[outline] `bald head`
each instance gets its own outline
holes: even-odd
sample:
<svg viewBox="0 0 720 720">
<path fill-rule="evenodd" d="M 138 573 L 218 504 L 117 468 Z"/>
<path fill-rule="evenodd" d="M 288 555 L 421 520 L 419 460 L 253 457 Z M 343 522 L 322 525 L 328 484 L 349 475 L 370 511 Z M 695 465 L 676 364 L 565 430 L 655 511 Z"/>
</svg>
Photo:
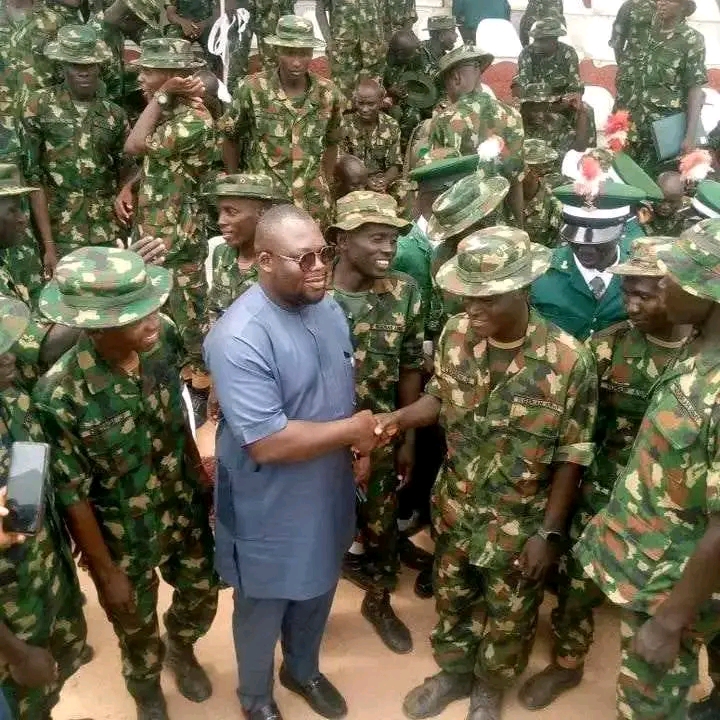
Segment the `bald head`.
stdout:
<svg viewBox="0 0 720 720">
<path fill-rule="evenodd" d="M 411 31 L 406 30 L 402 30 L 395 33 L 391 38 L 389 44 L 389 52 L 401 63 L 407 62 L 415 56 L 420 46 L 420 42 L 416 35 Z"/>
<path fill-rule="evenodd" d="M 346 154 L 341 157 L 337 162 L 334 169 L 334 189 L 336 197 L 342 197 L 352 191 L 367 189 L 368 177 L 368 172 L 364 162 L 355 156 Z"/>
<path fill-rule="evenodd" d="M 378 81 L 372 78 L 360 78 L 355 90 L 356 95 L 360 93 L 365 94 L 373 94 L 382 97 L 384 94 L 384 90 Z"/>
<path fill-rule="evenodd" d="M 255 247 L 257 254 L 263 251 L 293 254 L 293 246 L 304 232 L 314 229 L 319 233 L 320 231 L 315 222 L 308 212 L 291 204 L 282 204 L 271 208 L 265 212 L 258 222 L 255 235 Z M 301 229 L 303 233 L 298 233 Z"/>
<path fill-rule="evenodd" d="M 662 172 L 658 177 L 658 184 L 662 190 L 665 197 L 682 196 L 684 192 L 684 181 L 680 173 L 673 171 Z"/>
</svg>

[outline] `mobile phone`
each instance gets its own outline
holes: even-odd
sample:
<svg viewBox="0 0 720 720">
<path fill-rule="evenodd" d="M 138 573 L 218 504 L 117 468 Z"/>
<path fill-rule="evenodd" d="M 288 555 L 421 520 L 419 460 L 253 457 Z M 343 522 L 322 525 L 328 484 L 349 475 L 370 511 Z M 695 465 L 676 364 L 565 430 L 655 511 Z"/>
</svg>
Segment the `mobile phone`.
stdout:
<svg viewBox="0 0 720 720">
<path fill-rule="evenodd" d="M 8 531 L 31 535 L 36 534 L 42 525 L 45 506 L 45 494 L 49 468 L 50 445 L 44 443 L 16 441 L 11 447 L 10 469 L 7 482 L 6 506 L 8 513 L 3 522 L 3 527 Z"/>
</svg>

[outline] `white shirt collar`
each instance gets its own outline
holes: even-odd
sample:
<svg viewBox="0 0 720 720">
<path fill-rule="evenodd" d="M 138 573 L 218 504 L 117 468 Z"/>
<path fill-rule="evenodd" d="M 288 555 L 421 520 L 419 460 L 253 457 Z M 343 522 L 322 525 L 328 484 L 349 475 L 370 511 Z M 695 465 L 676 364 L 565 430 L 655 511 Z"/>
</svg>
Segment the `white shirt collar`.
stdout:
<svg viewBox="0 0 720 720">
<path fill-rule="evenodd" d="M 604 270 L 600 271 L 596 269 L 587 268 L 580 263 L 575 253 L 572 253 L 576 266 L 581 274 L 589 288 L 591 280 L 599 276 L 603 281 L 606 289 L 614 277 L 613 273 L 609 272 L 609 268 L 619 264 L 620 256 L 619 247 L 616 252 L 616 257 L 613 263 Z"/>
</svg>

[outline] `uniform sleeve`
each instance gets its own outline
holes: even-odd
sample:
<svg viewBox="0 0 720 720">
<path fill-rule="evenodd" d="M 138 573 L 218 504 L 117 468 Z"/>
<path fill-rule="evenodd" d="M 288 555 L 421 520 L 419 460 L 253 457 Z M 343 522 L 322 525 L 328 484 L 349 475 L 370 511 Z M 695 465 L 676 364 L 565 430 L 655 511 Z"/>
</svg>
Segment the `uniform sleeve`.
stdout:
<svg viewBox="0 0 720 720">
<path fill-rule="evenodd" d="M 708 451 L 709 465 L 706 480 L 706 510 L 708 514 L 713 514 L 720 513 L 720 425 L 716 421 L 710 428 L 708 443 Z"/>
<path fill-rule="evenodd" d="M 147 145 L 148 154 L 158 158 L 167 158 L 190 153 L 201 149 L 214 142 L 213 131 L 205 118 L 192 114 L 188 114 L 172 122 L 163 123 L 148 140 Z"/>
<path fill-rule="evenodd" d="M 502 174 L 511 182 L 521 180 L 524 174 L 525 163 L 524 158 L 524 133 L 522 119 L 519 112 L 513 108 L 503 105 L 504 115 L 504 121 L 502 130 L 500 134 L 504 142 L 504 147 L 502 153 Z"/>
<path fill-rule="evenodd" d="M 581 92 L 583 88 L 583 84 L 580 77 L 579 66 L 579 59 L 577 53 L 574 48 L 567 46 L 565 50 L 566 56 L 567 86 L 569 92 Z"/>
<path fill-rule="evenodd" d="M 442 402 L 447 398 L 451 390 L 447 377 L 443 374 L 443 368 L 451 364 L 447 355 L 448 347 L 448 336 L 453 332 L 450 321 L 443 329 L 437 344 L 435 351 L 433 370 L 433 375 L 426 385 L 424 393 L 436 398 Z"/>
<path fill-rule="evenodd" d="M 336 87 L 332 87 L 332 100 L 331 115 L 327 127 L 325 137 L 326 144 L 325 147 L 329 147 L 337 145 L 342 141 L 344 134 L 344 111 L 346 104 L 344 97 Z"/>
<path fill-rule="evenodd" d="M 598 385 L 596 368 L 592 356 L 583 349 L 571 372 L 566 394 L 564 410 L 558 434 L 558 445 L 553 458 L 554 462 L 564 462 L 587 466 L 592 462 L 594 451 L 592 440 L 597 411 L 598 395 Z"/>
<path fill-rule="evenodd" d="M 213 327 L 221 315 L 224 308 L 222 307 L 220 295 L 221 279 L 220 257 L 223 246 L 219 245 L 214 248 L 212 259 L 212 280 L 207 297 L 207 303 L 209 318 L 209 327 Z"/>
<path fill-rule="evenodd" d="M 695 32 L 692 36 L 692 42 L 690 42 L 688 47 L 682 80 L 684 89 L 688 92 L 691 88 L 704 86 L 707 82 L 707 71 L 705 63 L 705 44 L 704 37 L 699 33 Z"/>
<path fill-rule="evenodd" d="M 532 75 L 532 61 L 531 54 L 528 48 L 524 48 L 521 52 L 518 58 L 518 69 L 517 78 L 519 86 L 523 88 L 533 82 Z"/>
<path fill-rule="evenodd" d="M 40 99 L 39 94 L 32 94 L 28 100 L 23 106 L 20 129 L 21 133 L 21 142 L 23 149 L 23 175 L 28 183 L 38 185 L 42 183 L 41 161 L 43 144 L 42 135 L 38 114 Z"/>
<path fill-rule="evenodd" d="M 619 9 L 612 27 L 612 31 L 609 45 L 614 49 L 616 53 L 621 54 L 623 50 L 629 30 L 633 0 L 626 0 Z"/>
<path fill-rule="evenodd" d="M 222 137 L 231 141 L 237 141 L 249 134 L 253 125 L 253 114 L 252 94 L 249 86 L 245 80 L 241 79 L 238 84 L 231 103 L 218 124 Z"/>
<path fill-rule="evenodd" d="M 125 141 L 129 133 L 129 125 L 127 115 L 123 109 L 118 106 L 114 106 L 112 114 L 109 116 L 112 120 L 112 142 L 110 148 L 110 154 L 116 166 L 116 172 L 129 161 L 124 152 L 124 147 Z"/>
<path fill-rule="evenodd" d="M 413 281 L 409 283 L 411 288 L 411 296 L 408 305 L 407 321 L 400 354 L 400 368 L 415 370 L 422 368 L 424 361 L 422 347 L 424 336 L 424 320 L 421 295 L 416 283 Z"/>
</svg>

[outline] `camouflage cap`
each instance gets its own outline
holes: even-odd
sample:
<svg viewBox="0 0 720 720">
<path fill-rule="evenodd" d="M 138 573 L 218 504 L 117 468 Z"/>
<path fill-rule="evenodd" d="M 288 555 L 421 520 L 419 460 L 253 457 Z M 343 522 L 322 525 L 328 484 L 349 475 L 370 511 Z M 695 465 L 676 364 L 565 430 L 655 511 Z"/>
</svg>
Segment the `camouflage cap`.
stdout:
<svg viewBox="0 0 720 720">
<path fill-rule="evenodd" d="M 38 190 L 37 188 L 26 186 L 23 181 L 17 165 L 2 163 L 0 166 L 0 197 L 8 197 L 26 194 Z"/>
<path fill-rule="evenodd" d="M 555 162 L 559 156 L 558 152 L 548 143 L 544 140 L 533 138 L 524 139 L 523 148 L 526 165 L 543 165 Z"/>
<path fill-rule="evenodd" d="M 427 29 L 430 32 L 448 30 L 455 30 L 457 25 L 456 20 L 453 16 L 444 15 L 440 16 L 432 16 L 428 18 Z"/>
<path fill-rule="evenodd" d="M 506 226 L 494 226 L 474 232 L 459 243 L 456 256 L 441 266 L 436 275 L 436 282 L 441 289 L 452 294 L 467 297 L 486 297 L 504 294 L 527 286 L 548 269 L 551 258 L 551 250 L 530 241 L 528 234 L 521 230 Z"/>
<path fill-rule="evenodd" d="M 697 184 L 695 195 L 692 200 L 693 207 L 705 218 L 716 218 L 720 217 L 720 183 L 712 180 L 704 180 Z"/>
<path fill-rule="evenodd" d="M 295 48 L 305 48 L 312 49 L 323 47 L 325 43 L 315 37 L 313 23 L 309 20 L 303 17 L 295 15 L 283 15 L 278 21 L 275 34 L 265 38 L 264 42 L 269 45 L 278 47 Z"/>
<path fill-rule="evenodd" d="M 709 218 L 698 223 L 684 232 L 669 245 L 660 246 L 657 253 L 662 267 L 669 276 L 689 294 L 720 303 L 720 218 Z"/>
<path fill-rule="evenodd" d="M 192 48 L 192 44 L 188 40 L 177 38 L 163 38 L 144 39 L 140 45 L 140 56 L 131 64 L 136 67 L 154 69 L 196 69 L 202 66 L 202 62 L 198 60 Z"/>
<path fill-rule="evenodd" d="M 140 256 L 133 251 L 102 247 L 84 247 L 69 253 L 58 262 L 53 279 L 42 290 L 39 302 L 40 311 L 53 322 L 85 329 L 97 329 L 121 327 L 131 324 L 145 317 L 161 307 L 167 299 L 172 285 L 172 276 L 166 268 L 145 264 Z"/>
<path fill-rule="evenodd" d="M 412 223 L 398 216 L 398 204 L 392 196 L 371 191 L 362 190 L 351 192 L 337 200 L 336 207 L 336 221 L 329 227 L 346 231 L 353 231 L 365 224 L 372 223 L 391 226 L 400 229 L 408 228 Z"/>
<path fill-rule="evenodd" d="M 663 236 L 647 236 L 633 240 L 629 257 L 625 262 L 608 268 L 609 272 L 619 275 L 626 276 L 661 277 L 665 275 L 665 271 L 658 262 L 658 250 L 674 242 L 674 238 Z"/>
<path fill-rule="evenodd" d="M 217 180 L 213 194 L 218 197 L 225 197 L 248 198 L 272 201 L 283 201 L 287 199 L 269 176 L 261 173 L 240 173 L 242 174 L 224 175 Z"/>
<path fill-rule="evenodd" d="M 519 98 L 522 103 L 528 102 L 539 103 L 550 103 L 557 102 L 561 97 L 560 93 L 555 92 L 550 84 L 544 81 L 537 81 L 539 82 L 529 83 L 520 86 L 520 91 Z"/>
<path fill-rule="evenodd" d="M 48 43 L 45 48 L 44 54 L 50 59 L 58 62 L 85 65 L 100 64 L 109 61 L 112 57 L 112 53 L 107 45 L 98 35 L 94 28 L 89 25 L 66 25 L 59 29 L 55 40 Z"/>
<path fill-rule="evenodd" d="M 160 29 L 160 16 L 165 4 L 164 0 L 115 0 L 113 5 L 117 4 L 125 7 L 133 13 L 145 23 L 155 29 Z"/>
<path fill-rule="evenodd" d="M 17 299 L 4 296 L 0 296 L 0 354 L 6 353 L 22 335 L 29 323 L 30 317 L 30 310 L 23 302 Z"/>
<path fill-rule="evenodd" d="M 508 180 L 500 176 L 485 178 L 482 173 L 475 173 L 460 180 L 435 200 L 432 207 L 433 213 L 428 223 L 427 236 L 434 242 L 440 242 L 459 235 L 485 217 L 501 204 L 510 189 Z"/>
<path fill-rule="evenodd" d="M 438 92 L 437 87 L 433 79 L 428 75 L 415 71 L 406 71 L 399 76 L 397 85 L 404 86 L 407 94 L 404 100 L 406 104 L 422 110 L 431 108 L 436 104 L 438 97 Z"/>
<path fill-rule="evenodd" d="M 567 34 L 567 30 L 562 23 L 559 17 L 551 17 L 541 19 L 534 22 L 529 31 L 529 36 L 534 39 L 543 38 L 559 38 Z"/>
<path fill-rule="evenodd" d="M 472 45 L 468 44 L 455 48 L 447 53 L 439 60 L 438 67 L 437 76 L 441 78 L 448 71 L 458 66 L 470 63 L 478 63 L 483 73 L 492 63 L 495 57 L 490 53 L 485 51 Z"/>
</svg>

